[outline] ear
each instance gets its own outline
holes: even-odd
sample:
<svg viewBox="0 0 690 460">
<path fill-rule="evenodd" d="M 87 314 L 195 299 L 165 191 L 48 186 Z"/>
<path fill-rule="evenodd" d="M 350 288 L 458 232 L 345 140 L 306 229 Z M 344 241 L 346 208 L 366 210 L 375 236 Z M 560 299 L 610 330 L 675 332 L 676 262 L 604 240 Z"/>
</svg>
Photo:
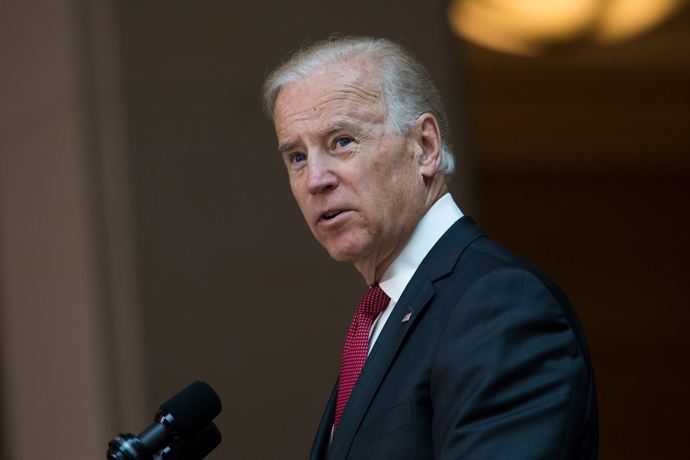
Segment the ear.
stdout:
<svg viewBox="0 0 690 460">
<path fill-rule="evenodd" d="M 439 169 L 441 164 L 442 155 L 440 130 L 437 121 L 434 116 L 428 113 L 423 113 L 415 122 L 415 127 L 418 152 L 418 157 L 417 159 L 422 175 L 427 178 L 433 177 Z"/>
</svg>

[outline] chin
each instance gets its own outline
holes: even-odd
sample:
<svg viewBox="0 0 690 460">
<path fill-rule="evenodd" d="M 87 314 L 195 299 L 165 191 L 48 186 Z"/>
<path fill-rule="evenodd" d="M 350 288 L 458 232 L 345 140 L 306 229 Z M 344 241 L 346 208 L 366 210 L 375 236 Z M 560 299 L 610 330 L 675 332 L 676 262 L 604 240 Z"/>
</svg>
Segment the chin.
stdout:
<svg viewBox="0 0 690 460">
<path fill-rule="evenodd" d="M 351 263 L 355 263 L 359 258 L 354 254 L 350 251 L 346 250 L 342 250 L 330 249 L 326 248 L 331 258 L 338 262 Z"/>
<path fill-rule="evenodd" d="M 351 263 L 353 264 L 363 259 L 371 252 L 368 244 L 364 244 L 361 242 L 354 242 L 351 241 L 347 242 L 330 242 L 322 243 L 327 250 L 331 258 L 339 262 Z"/>
</svg>

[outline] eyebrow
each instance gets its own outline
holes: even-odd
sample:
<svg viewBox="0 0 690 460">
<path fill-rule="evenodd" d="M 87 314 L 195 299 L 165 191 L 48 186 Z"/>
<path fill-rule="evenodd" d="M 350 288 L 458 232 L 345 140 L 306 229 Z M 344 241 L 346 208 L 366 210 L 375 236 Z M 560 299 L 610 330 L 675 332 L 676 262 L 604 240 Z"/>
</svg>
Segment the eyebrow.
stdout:
<svg viewBox="0 0 690 460">
<path fill-rule="evenodd" d="M 332 126 L 326 129 L 323 133 L 324 136 L 328 136 L 336 132 L 343 131 L 359 131 L 354 124 L 347 122 L 343 122 Z"/>
<path fill-rule="evenodd" d="M 281 144 L 278 146 L 278 150 L 280 153 L 284 153 L 293 149 L 297 143 L 295 142 L 289 142 L 287 143 Z"/>
</svg>

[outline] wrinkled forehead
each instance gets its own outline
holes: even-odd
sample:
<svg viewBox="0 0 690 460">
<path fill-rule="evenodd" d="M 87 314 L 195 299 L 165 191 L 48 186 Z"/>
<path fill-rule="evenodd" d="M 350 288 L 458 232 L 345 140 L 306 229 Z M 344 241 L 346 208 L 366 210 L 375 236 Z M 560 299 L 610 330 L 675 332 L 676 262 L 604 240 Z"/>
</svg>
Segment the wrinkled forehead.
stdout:
<svg viewBox="0 0 690 460">
<path fill-rule="evenodd" d="M 280 91 L 276 100 L 274 115 L 276 125 L 289 120 L 297 121 L 305 117 L 313 116 L 321 109 L 345 108 L 350 106 L 362 108 L 366 107 L 378 110 L 383 108 L 383 97 L 376 68 L 364 60 L 351 60 L 330 65 L 283 87 Z"/>
</svg>

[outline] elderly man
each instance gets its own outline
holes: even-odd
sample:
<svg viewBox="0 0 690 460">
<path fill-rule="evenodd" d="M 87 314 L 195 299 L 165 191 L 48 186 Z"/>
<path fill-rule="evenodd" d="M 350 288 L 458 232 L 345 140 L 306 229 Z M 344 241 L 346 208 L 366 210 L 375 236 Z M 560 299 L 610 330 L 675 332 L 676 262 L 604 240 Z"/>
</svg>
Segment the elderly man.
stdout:
<svg viewBox="0 0 690 460">
<path fill-rule="evenodd" d="M 584 336 L 575 313 L 564 293 L 543 273 L 486 237 L 480 228 L 456 206 L 446 187 L 447 176 L 454 170 L 441 98 L 422 67 L 400 46 L 384 39 L 340 38 L 317 44 L 300 52 L 270 75 L 264 86 L 265 107 L 275 122 L 280 152 L 287 166 L 292 192 L 314 236 L 335 260 L 353 263 L 370 287 L 357 310 L 346 340 L 340 374 L 318 430 L 310 459 L 371 459 L 596 459 L 598 442 L 597 408 L 593 373 Z"/>
</svg>

